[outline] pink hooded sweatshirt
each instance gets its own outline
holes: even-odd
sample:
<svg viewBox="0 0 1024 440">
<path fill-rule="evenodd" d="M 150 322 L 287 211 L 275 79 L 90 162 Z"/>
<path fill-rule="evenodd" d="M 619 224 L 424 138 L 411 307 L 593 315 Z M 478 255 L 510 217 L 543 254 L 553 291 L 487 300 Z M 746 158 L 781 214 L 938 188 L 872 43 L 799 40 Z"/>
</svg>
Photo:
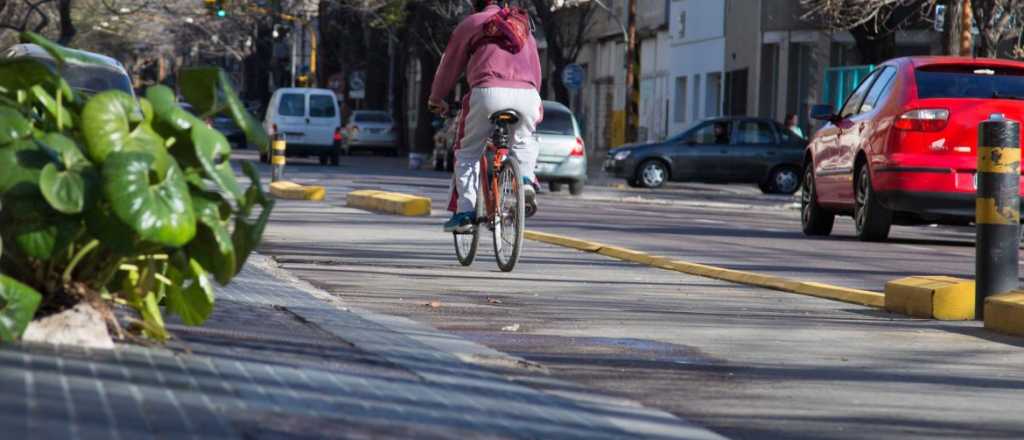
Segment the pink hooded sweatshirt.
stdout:
<svg viewBox="0 0 1024 440">
<path fill-rule="evenodd" d="M 519 53 L 510 53 L 496 44 L 484 44 L 479 46 L 473 54 L 468 53 L 483 35 L 483 27 L 487 20 L 501 10 L 499 6 L 492 5 L 462 21 L 454 31 L 435 75 L 430 96 L 431 100 L 440 101 L 450 94 L 464 70 L 471 88 L 485 88 L 490 87 L 526 89 L 533 88 L 539 91 L 541 84 L 541 69 L 536 41 L 531 34 Z"/>
</svg>

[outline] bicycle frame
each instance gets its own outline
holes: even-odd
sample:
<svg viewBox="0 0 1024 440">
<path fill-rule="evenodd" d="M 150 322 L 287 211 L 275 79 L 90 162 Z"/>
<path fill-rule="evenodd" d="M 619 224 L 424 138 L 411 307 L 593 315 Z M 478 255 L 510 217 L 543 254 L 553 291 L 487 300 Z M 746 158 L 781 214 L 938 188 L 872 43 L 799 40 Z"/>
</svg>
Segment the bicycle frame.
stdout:
<svg viewBox="0 0 1024 440">
<path fill-rule="evenodd" d="M 480 176 L 481 186 L 484 192 L 484 199 L 486 207 L 486 220 L 491 223 L 496 219 L 499 189 L 498 172 L 508 155 L 508 129 L 507 125 L 499 122 L 495 128 L 493 136 L 488 142 L 485 151 L 480 160 L 481 171 Z"/>
</svg>

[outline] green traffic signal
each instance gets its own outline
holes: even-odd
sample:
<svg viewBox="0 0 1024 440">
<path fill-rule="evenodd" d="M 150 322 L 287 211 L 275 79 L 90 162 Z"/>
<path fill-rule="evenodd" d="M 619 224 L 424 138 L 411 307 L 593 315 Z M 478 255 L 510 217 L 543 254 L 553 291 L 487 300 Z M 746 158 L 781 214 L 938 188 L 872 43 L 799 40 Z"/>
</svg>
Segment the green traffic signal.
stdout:
<svg viewBox="0 0 1024 440">
<path fill-rule="evenodd" d="M 218 17 L 222 18 L 227 16 L 227 12 L 223 9 L 218 9 L 216 12 L 217 17 Z"/>
</svg>

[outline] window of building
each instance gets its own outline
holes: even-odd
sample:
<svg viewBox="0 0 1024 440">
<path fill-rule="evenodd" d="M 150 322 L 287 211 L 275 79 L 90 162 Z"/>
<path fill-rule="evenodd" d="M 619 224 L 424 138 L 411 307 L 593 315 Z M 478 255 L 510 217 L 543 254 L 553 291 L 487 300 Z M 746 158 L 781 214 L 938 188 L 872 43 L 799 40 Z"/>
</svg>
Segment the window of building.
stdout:
<svg viewBox="0 0 1024 440">
<path fill-rule="evenodd" d="M 759 115 L 763 117 L 776 118 L 778 95 L 779 44 L 764 44 L 762 48 L 759 108 Z"/>
<path fill-rule="evenodd" d="M 701 118 L 700 113 L 700 102 L 699 97 L 701 93 L 701 75 L 695 73 L 694 77 L 693 92 L 692 109 L 691 118 L 694 120 L 698 120 Z"/>
<path fill-rule="evenodd" d="M 676 78 L 675 102 L 674 113 L 674 121 L 677 123 L 681 123 L 686 122 L 687 84 L 688 84 L 686 76 Z"/>
<path fill-rule="evenodd" d="M 716 72 L 707 74 L 706 84 L 705 105 L 704 117 L 716 117 L 721 115 L 720 109 L 722 84 L 722 76 L 720 72 Z"/>
</svg>

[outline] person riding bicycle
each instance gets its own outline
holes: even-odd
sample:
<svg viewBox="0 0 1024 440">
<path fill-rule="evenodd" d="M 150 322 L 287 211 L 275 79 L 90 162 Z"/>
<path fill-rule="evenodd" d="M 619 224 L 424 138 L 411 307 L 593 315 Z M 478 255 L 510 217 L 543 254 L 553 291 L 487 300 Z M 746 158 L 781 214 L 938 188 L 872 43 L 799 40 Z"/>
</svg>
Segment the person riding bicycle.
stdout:
<svg viewBox="0 0 1024 440">
<path fill-rule="evenodd" d="M 536 212 L 536 181 L 534 170 L 539 152 L 539 146 L 533 135 L 543 115 L 540 95 L 541 69 L 538 51 L 528 13 L 522 9 L 509 7 L 506 0 L 474 0 L 475 13 L 461 22 L 454 31 L 435 75 L 428 104 L 435 112 L 444 113 L 449 109 L 445 100 L 464 71 L 471 89 L 464 97 L 459 128 L 453 184 L 453 201 L 448 207 L 454 214 L 444 225 L 445 232 L 463 232 L 471 228 L 476 215 L 477 192 L 480 187 L 479 162 L 493 129 L 489 117 L 495 112 L 512 109 L 519 113 L 520 121 L 514 128 L 509 147 L 510 153 L 521 165 L 527 206 L 530 214 Z"/>
</svg>

